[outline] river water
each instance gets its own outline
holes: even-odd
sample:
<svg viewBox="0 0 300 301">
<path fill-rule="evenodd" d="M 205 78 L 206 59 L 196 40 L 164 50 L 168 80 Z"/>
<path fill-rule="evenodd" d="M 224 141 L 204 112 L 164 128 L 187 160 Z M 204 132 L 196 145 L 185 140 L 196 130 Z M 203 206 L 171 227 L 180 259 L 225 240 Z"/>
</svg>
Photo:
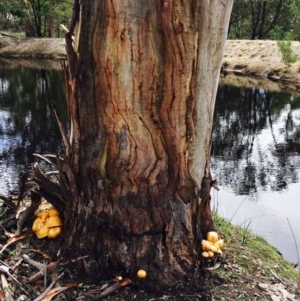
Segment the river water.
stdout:
<svg viewBox="0 0 300 301">
<path fill-rule="evenodd" d="M 35 161 L 34 153 L 56 153 L 61 148 L 61 136 L 51 106 L 51 101 L 55 101 L 63 120 L 66 120 L 65 94 L 63 84 L 64 81 L 59 63 L 57 62 L 54 66 L 44 61 L 20 61 L 10 60 L 8 61 L 0 59 L 0 64 L 0 193 L 7 194 L 9 190 L 18 190 L 19 180 L 22 173 L 30 168 L 31 164 Z"/>
<path fill-rule="evenodd" d="M 222 84 L 222 80 L 219 86 L 214 117 L 212 155 L 212 169 L 221 189 L 219 193 L 213 193 L 213 205 L 222 216 L 243 227 L 250 228 L 254 232 L 264 237 L 272 244 L 280 250 L 284 257 L 293 262 L 298 262 L 297 244 L 300 248 L 300 186 L 299 179 L 300 157 L 300 98 L 298 93 L 278 92 L 270 92 L 262 88 L 238 87 Z"/>
<path fill-rule="evenodd" d="M 264 88 L 236 87 L 221 82 L 219 86 L 214 119 L 212 153 L 212 169 L 220 187 L 220 192 L 213 192 L 212 204 L 220 214 L 234 223 L 250 229 L 264 237 L 282 252 L 285 258 L 293 262 L 297 262 L 297 252 L 293 234 L 300 248 L 300 204 L 297 196 L 300 192 L 299 170 L 300 164 L 300 98 L 296 92 L 270 92 Z M 0 193 L 7 194 L 9 190 L 18 190 L 19 180 L 22 173 L 29 168 L 36 159 L 32 153 L 54 153 L 61 151 L 61 138 L 51 106 L 51 101 L 55 101 L 63 122 L 67 121 L 67 112 L 65 104 L 64 83 L 59 63 L 43 61 L 8 61 L 0 60 Z"/>
</svg>

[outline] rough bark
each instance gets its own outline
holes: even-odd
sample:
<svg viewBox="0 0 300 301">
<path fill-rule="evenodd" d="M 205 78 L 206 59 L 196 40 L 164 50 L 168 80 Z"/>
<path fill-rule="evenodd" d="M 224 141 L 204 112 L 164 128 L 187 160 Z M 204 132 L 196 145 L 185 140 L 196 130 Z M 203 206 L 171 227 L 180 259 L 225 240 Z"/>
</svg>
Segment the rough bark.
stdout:
<svg viewBox="0 0 300 301">
<path fill-rule="evenodd" d="M 65 212 L 65 230 L 66 254 L 71 257 L 89 255 L 83 260 L 76 263 L 76 269 L 92 279 L 110 277 L 117 273 L 134 279 L 138 269 L 147 270 L 149 280 L 154 280 L 166 285 L 174 285 L 197 275 L 201 251 L 200 240 L 213 226 L 209 205 L 210 199 L 211 178 L 209 174 L 209 151 L 215 96 L 231 8 L 233 0 L 189 1 L 170 0 L 160 1 L 154 0 L 96 1 L 88 0 L 79 2 L 75 0 L 72 24 L 76 25 L 76 39 L 72 46 L 73 25 L 66 37 L 70 71 L 66 75 L 69 113 L 71 128 L 70 143 L 64 163 L 60 162 L 60 182 L 66 205 Z"/>
</svg>

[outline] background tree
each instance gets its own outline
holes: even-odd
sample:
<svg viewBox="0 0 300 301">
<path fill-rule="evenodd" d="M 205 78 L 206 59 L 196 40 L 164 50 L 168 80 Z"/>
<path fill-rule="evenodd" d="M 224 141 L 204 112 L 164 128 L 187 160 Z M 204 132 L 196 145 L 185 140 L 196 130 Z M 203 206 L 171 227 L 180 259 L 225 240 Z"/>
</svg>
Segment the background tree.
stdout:
<svg viewBox="0 0 300 301">
<path fill-rule="evenodd" d="M 0 28 L 3 30 L 9 30 L 7 29 L 13 30 L 17 30 L 18 26 L 18 18 L 20 17 L 24 17 L 23 12 L 19 5 L 17 0 L 0 0 L 0 12 L 1 16 L 0 21 Z"/>
<path fill-rule="evenodd" d="M 234 2 L 230 20 L 229 27 L 228 37 L 232 39 L 249 39 L 250 20 L 249 15 L 249 3 L 250 2 L 246 1 L 235 0 Z"/>
<path fill-rule="evenodd" d="M 208 231 L 214 228 L 210 210 L 210 190 L 212 183 L 209 171 L 210 140 L 216 91 L 231 9 L 233 1 L 218 1 L 141 0 L 109 1 L 88 0 L 80 2 L 75 0 L 73 15 L 66 41 L 69 66 L 66 76 L 71 132 L 69 138 L 63 133 L 66 152 L 64 159 L 58 162 L 60 173 L 60 188 L 47 190 L 46 186 L 40 189 L 52 195 L 52 203 L 57 202 L 64 216 L 64 238 L 65 256 L 72 258 L 85 255 L 84 260 L 75 262 L 73 266 L 79 273 L 79 277 L 88 277 L 93 281 L 120 273 L 134 278 L 138 269 L 143 268 L 148 272 L 148 281 L 170 286 L 197 276 L 201 254 L 200 241 Z M 75 46 L 72 38 L 76 28 Z"/>
<path fill-rule="evenodd" d="M 257 39 L 255 38 L 261 39 L 267 35 L 275 26 L 280 14 L 282 7 L 283 0 L 279 0 L 275 2 L 262 1 L 250 0 L 251 16 L 251 39 Z"/>
<path fill-rule="evenodd" d="M 12 1 L 0 0 L 0 10 L 6 19 L 6 23 L 3 22 L 2 28 L 20 32 L 24 30 L 27 37 L 60 37 L 60 24 L 68 24 L 72 8 L 71 0 L 10 0 Z"/>
<path fill-rule="evenodd" d="M 55 37 L 55 29 L 58 29 L 61 22 L 66 20 L 66 16 L 70 15 L 71 11 L 71 0 L 29 0 L 24 2 L 25 3 L 29 18 L 32 24 L 34 24 L 36 36 L 40 37 L 45 36 L 51 37 Z"/>
<path fill-rule="evenodd" d="M 287 1 L 277 0 L 264 1 L 262 0 L 252 0 L 248 1 L 236 0 L 233 7 L 232 16 L 230 22 L 230 27 L 229 38 L 240 39 L 275 39 L 279 40 L 288 39 L 296 39 L 299 35 L 297 30 L 299 22 L 299 12 L 300 4 L 299 0 L 285 0 Z"/>
<path fill-rule="evenodd" d="M 300 0 L 270 0 L 266 1 L 262 0 L 251 0 L 247 1 L 241 0 L 235 0 L 230 21 L 229 39 L 264 39 L 287 40 L 300 40 Z M 0 12 L 3 17 L 0 21 L 0 28 L 17 30 L 18 31 L 25 30 L 27 36 L 39 36 L 58 37 L 62 34 L 60 30 L 59 23 L 68 24 L 72 5 L 71 0 L 0 0 Z"/>
</svg>

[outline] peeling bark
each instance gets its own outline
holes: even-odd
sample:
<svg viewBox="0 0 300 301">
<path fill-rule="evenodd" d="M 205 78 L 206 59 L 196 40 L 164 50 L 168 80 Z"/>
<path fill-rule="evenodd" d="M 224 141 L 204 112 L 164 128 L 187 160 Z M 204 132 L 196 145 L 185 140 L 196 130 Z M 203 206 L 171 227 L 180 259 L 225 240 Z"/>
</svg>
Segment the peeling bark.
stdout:
<svg viewBox="0 0 300 301">
<path fill-rule="evenodd" d="M 209 205 L 211 178 L 208 191 L 200 200 L 198 195 L 205 166 L 208 159 L 214 104 L 218 79 L 232 4 L 233 0 L 191 1 L 168 0 L 84 1 L 75 1 L 76 39 L 74 46 L 71 40 L 74 24 L 66 36 L 70 71 L 66 74 L 67 94 L 71 129 L 70 143 L 71 149 L 60 167 L 60 182 L 66 203 L 65 214 L 65 228 L 66 254 L 70 257 L 89 255 L 82 263 L 76 263 L 76 268 L 84 275 L 90 276 L 91 280 L 113 276 L 117 272 L 134 279 L 138 268 L 146 270 L 150 281 L 156 281 L 169 286 L 197 275 L 199 266 L 200 240 L 213 226 Z"/>
</svg>

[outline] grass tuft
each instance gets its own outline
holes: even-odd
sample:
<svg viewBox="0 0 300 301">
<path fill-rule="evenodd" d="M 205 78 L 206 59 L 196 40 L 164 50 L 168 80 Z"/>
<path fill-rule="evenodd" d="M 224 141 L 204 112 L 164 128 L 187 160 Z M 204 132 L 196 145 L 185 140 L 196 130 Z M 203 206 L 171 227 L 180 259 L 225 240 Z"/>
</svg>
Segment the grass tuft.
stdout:
<svg viewBox="0 0 300 301">
<path fill-rule="evenodd" d="M 277 44 L 282 55 L 283 59 L 283 61 L 287 64 L 296 62 L 296 57 L 293 53 L 291 46 L 292 45 L 291 41 L 277 41 Z"/>
</svg>

